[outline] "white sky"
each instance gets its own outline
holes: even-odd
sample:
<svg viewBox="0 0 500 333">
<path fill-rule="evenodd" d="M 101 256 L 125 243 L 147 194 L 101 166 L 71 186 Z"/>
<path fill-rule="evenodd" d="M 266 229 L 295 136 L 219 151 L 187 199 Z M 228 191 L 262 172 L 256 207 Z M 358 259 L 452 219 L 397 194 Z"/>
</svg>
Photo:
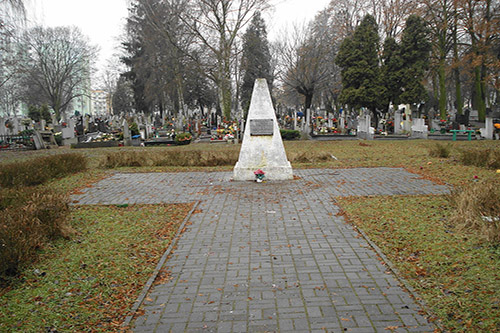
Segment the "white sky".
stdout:
<svg viewBox="0 0 500 333">
<path fill-rule="evenodd" d="M 98 65 L 101 69 L 107 60 L 111 58 L 119 46 L 118 37 L 122 34 L 124 23 L 128 13 L 127 8 L 127 0 L 28 0 L 29 16 L 33 23 L 42 24 L 48 26 L 55 26 L 74 25 L 79 27 L 84 34 L 88 36 L 93 44 L 98 44 L 101 50 Z M 264 15 L 270 40 L 275 39 L 281 30 L 294 23 L 303 23 L 314 18 L 317 12 L 325 8 L 330 0 L 270 0 L 275 6 L 273 10 Z"/>
</svg>

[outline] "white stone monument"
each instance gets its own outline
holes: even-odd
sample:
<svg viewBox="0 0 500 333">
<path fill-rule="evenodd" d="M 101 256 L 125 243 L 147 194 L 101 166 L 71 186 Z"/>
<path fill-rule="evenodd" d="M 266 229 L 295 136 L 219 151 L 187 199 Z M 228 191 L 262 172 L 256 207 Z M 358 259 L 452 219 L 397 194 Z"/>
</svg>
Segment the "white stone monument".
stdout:
<svg viewBox="0 0 500 333">
<path fill-rule="evenodd" d="M 411 128 L 411 136 L 414 138 L 427 139 L 428 137 L 428 127 L 425 123 L 425 119 L 421 118 L 415 118 L 417 119 L 413 119 L 413 124 Z"/>
<path fill-rule="evenodd" d="M 485 126 L 484 130 L 483 128 L 480 129 L 481 135 L 487 139 L 492 140 L 494 137 L 494 131 L 493 118 L 491 118 L 487 117 L 485 120 Z"/>
<path fill-rule="evenodd" d="M 123 128 L 123 140 L 124 146 L 131 146 L 132 144 L 131 135 L 127 120 L 123 120 L 122 126 Z"/>
<path fill-rule="evenodd" d="M 371 117 L 370 115 L 366 115 L 364 116 L 360 116 L 359 120 L 358 121 L 357 131 L 357 135 L 360 139 L 369 140 L 373 140 L 374 138 L 374 128 L 370 126 L 371 124 Z"/>
<path fill-rule="evenodd" d="M 264 171 L 266 180 L 289 180 L 293 179 L 293 173 L 291 165 L 287 159 L 277 120 L 273 106 L 267 83 L 265 79 L 257 79 L 254 86 L 239 158 L 233 172 L 233 180 L 239 181 L 256 180 L 254 172 L 260 169 Z"/>
</svg>

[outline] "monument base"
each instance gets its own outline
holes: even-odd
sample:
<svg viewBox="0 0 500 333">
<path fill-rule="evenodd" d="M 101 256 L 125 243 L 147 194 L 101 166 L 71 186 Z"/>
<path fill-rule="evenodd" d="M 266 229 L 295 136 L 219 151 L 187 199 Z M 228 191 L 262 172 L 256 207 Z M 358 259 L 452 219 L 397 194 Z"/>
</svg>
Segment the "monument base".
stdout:
<svg viewBox="0 0 500 333">
<path fill-rule="evenodd" d="M 293 173 L 291 165 L 284 167 L 268 167 L 260 168 L 265 172 L 265 176 L 264 180 L 271 180 L 269 181 L 278 180 L 278 181 L 285 180 L 293 180 Z M 233 181 L 252 181 L 256 179 L 254 172 L 259 168 L 249 168 L 241 167 L 238 162 L 235 167 L 233 171 Z"/>
</svg>

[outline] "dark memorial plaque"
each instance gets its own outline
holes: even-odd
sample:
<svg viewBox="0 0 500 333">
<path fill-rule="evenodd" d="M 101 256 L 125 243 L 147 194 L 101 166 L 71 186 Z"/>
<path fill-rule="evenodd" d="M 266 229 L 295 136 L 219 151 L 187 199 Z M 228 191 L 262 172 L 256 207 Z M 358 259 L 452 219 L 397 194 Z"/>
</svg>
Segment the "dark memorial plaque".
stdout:
<svg viewBox="0 0 500 333">
<path fill-rule="evenodd" d="M 251 119 L 250 122 L 250 135 L 253 136 L 272 136 L 274 133 L 274 126 L 273 119 Z"/>
</svg>

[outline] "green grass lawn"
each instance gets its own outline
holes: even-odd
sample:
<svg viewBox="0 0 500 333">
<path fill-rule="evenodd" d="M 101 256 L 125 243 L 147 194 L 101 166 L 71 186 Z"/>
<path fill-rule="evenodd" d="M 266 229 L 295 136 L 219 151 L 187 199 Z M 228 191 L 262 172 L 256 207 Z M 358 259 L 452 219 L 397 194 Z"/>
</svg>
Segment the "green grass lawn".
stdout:
<svg viewBox="0 0 500 333">
<path fill-rule="evenodd" d="M 500 247 L 484 243 L 474 235 L 457 233 L 453 225 L 448 224 L 450 209 L 447 198 L 443 196 L 428 196 L 380 197 L 338 198 L 338 202 L 344 210 L 349 222 L 363 230 L 379 247 L 430 308 L 434 317 L 442 324 L 444 328 L 451 331 L 494 332 L 500 330 Z"/>
<path fill-rule="evenodd" d="M 38 259 L 31 267 L 26 268 L 16 283 L 1 291 L 0 304 L 0 331 L 5 332 L 17 331 L 22 332 L 64 332 L 87 331 L 117 331 L 155 267 L 157 263 L 172 240 L 192 205 L 136 205 L 122 208 L 114 206 L 89 206 L 73 208 L 69 223 L 76 231 L 69 241 L 62 239 L 41 249 Z"/>
<path fill-rule="evenodd" d="M 168 243 L 190 208 L 186 205 L 150 205 L 121 208 L 100 206 L 72 208 L 70 223 L 77 233 L 68 240 L 62 239 L 41 249 L 37 262 L 26 268 L 16 283 L 0 292 L 0 331 L 45 331 L 55 328 L 59 331 L 77 331 L 92 326 L 98 331 L 116 331 Z M 500 268 L 500 252 L 498 244 L 485 243 L 478 235 L 460 233 L 447 221 L 452 208 L 447 196 L 410 196 L 406 197 L 366 197 L 337 199 L 349 221 L 361 229 L 379 246 L 428 305 L 431 312 L 447 331 L 500 331 Z M 431 157 L 428 152 L 436 143 L 432 141 L 411 140 L 405 141 L 337 141 L 324 142 L 304 141 L 285 142 L 285 148 L 294 168 L 402 167 L 427 179 L 456 186 L 467 186 L 476 181 L 498 181 L 500 177 L 496 170 L 462 165 L 459 157 L 463 149 L 474 147 L 500 150 L 500 143 L 496 141 L 449 142 L 450 157 L 446 158 Z M 63 149 L 50 151 L 0 154 L 0 163 L 29 159 L 44 153 L 78 152 L 89 158 L 89 170 L 50 182 L 44 186 L 69 194 L 90 186 L 114 172 L 230 171 L 235 166 L 228 162 L 227 156 L 237 157 L 240 145 L 220 144 L 193 144 L 183 147 L 131 147 L 75 150 Z M 180 150 L 192 159 L 202 152 L 209 152 L 213 158 L 226 161 L 220 165 L 207 167 L 152 165 L 111 169 L 103 167 L 107 154 L 118 153 L 124 156 L 129 153 L 146 154 L 153 160 L 170 155 L 173 150 Z"/>
</svg>

